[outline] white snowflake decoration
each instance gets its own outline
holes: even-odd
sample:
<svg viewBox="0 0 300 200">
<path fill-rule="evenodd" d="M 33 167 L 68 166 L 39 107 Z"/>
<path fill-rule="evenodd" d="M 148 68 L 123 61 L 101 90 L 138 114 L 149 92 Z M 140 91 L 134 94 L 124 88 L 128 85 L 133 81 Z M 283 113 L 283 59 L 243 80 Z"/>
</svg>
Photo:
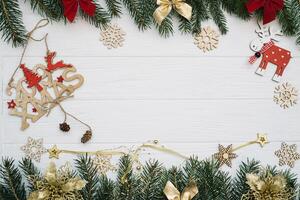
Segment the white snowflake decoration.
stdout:
<svg viewBox="0 0 300 200">
<path fill-rule="evenodd" d="M 274 101 L 278 104 L 283 108 L 285 109 L 295 105 L 297 102 L 298 93 L 297 91 L 291 84 L 287 83 L 283 83 L 282 85 L 277 85 L 279 86 L 275 87 L 274 96 Z"/>
<path fill-rule="evenodd" d="M 194 36 L 194 40 L 195 45 L 197 45 L 199 49 L 203 50 L 204 53 L 208 51 L 211 51 L 217 48 L 218 47 L 219 39 L 219 34 L 214 30 L 211 27 L 207 26 L 209 27 L 202 28 L 200 32 Z"/>
<path fill-rule="evenodd" d="M 116 24 L 113 25 L 108 25 L 100 34 L 100 41 L 102 41 L 105 46 L 109 49 L 121 47 L 123 46 L 123 43 L 125 40 L 124 36 L 127 34 Z"/>
<path fill-rule="evenodd" d="M 104 174 L 105 174 L 110 171 L 115 171 L 116 169 L 116 168 L 112 163 L 111 165 L 111 160 L 112 156 L 110 155 L 97 154 L 94 158 L 93 161 L 94 166 L 96 166 L 99 172 L 99 173 Z"/>
<path fill-rule="evenodd" d="M 40 162 L 42 154 L 46 153 L 47 151 L 47 150 L 43 145 L 43 139 L 39 139 L 35 140 L 33 138 L 29 137 L 28 138 L 26 145 L 22 146 L 21 149 L 25 154 L 27 158 L 35 160 L 36 162 Z"/>
</svg>

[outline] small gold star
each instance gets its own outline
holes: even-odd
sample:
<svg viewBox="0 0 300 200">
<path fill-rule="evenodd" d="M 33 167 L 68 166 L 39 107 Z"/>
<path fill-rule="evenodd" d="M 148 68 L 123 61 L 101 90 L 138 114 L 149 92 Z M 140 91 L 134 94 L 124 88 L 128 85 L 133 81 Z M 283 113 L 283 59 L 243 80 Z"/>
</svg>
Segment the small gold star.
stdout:
<svg viewBox="0 0 300 200">
<path fill-rule="evenodd" d="M 59 159 L 59 155 L 62 151 L 58 149 L 56 145 L 55 145 L 50 149 L 48 149 L 49 156 L 50 160 L 52 158 Z"/>
<path fill-rule="evenodd" d="M 268 139 L 266 134 L 262 134 L 258 133 L 257 136 L 257 140 L 255 141 L 259 144 L 260 144 L 261 147 L 264 147 L 265 144 L 269 143 Z"/>
</svg>

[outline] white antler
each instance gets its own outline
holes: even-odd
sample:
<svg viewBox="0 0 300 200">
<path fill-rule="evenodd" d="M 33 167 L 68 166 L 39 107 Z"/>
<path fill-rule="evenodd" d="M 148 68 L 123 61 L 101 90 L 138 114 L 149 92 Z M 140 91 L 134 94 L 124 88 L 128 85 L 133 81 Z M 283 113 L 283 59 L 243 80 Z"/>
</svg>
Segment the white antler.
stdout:
<svg viewBox="0 0 300 200">
<path fill-rule="evenodd" d="M 270 39 L 277 42 L 280 40 L 279 37 L 279 36 L 283 36 L 282 30 L 273 31 L 270 27 Z"/>
</svg>

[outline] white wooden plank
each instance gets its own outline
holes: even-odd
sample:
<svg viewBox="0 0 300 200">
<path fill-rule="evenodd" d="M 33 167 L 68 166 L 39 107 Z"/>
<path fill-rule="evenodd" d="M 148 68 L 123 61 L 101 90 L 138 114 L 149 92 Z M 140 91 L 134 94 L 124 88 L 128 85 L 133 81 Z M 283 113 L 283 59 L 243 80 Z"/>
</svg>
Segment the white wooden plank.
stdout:
<svg viewBox="0 0 300 200">
<path fill-rule="evenodd" d="M 254 73 L 259 63 L 252 65 L 248 64 L 245 58 L 185 58 L 156 57 L 154 58 L 138 57 L 132 58 L 125 57 L 119 58 L 82 58 L 68 57 L 63 61 L 74 64 L 77 68 L 79 73 L 83 74 L 85 78 L 84 86 L 75 93 L 76 99 L 94 100 L 105 99 L 218 99 L 222 98 L 229 99 L 235 98 L 242 99 L 248 98 L 253 99 L 272 99 L 274 88 L 277 84 L 271 79 L 275 71 L 275 66 L 270 65 L 265 76 L 262 77 Z M 296 58 L 291 61 L 282 79 L 291 82 L 296 88 L 300 88 L 299 76 L 300 70 L 297 66 L 300 60 Z M 19 58 L 4 58 L 4 87 L 5 87 L 17 63 Z M 43 63 L 42 57 L 29 57 L 24 60 L 28 67 L 32 67 L 36 64 Z M 12 98 L 4 95 L 6 100 Z M 21 70 L 18 75 L 22 75 Z M 59 55 L 58 59 L 63 58 Z"/>
<path fill-rule="evenodd" d="M 232 169 L 225 166 L 221 169 L 231 173 L 233 175 L 241 162 L 246 162 L 248 158 L 257 160 L 261 161 L 263 166 L 270 165 L 278 165 L 278 158 L 274 155 L 274 151 L 280 149 L 281 142 L 273 142 L 262 148 L 258 145 L 254 145 L 241 149 L 236 152 L 238 154 L 238 158 L 233 161 L 233 165 Z M 202 159 L 210 158 L 213 153 L 217 152 L 218 143 L 192 143 L 188 144 L 184 143 L 165 143 L 161 140 L 161 144 L 163 144 L 167 147 L 171 148 L 185 155 L 193 155 L 197 156 Z M 141 161 L 146 161 L 150 159 L 156 159 L 165 164 L 165 166 L 170 167 L 173 165 L 179 166 L 185 161 L 180 158 L 160 152 L 155 151 L 150 149 L 145 150 L 147 151 L 141 153 Z M 135 147 L 141 145 L 138 143 L 131 144 L 124 143 L 115 143 L 111 144 L 107 144 L 103 145 L 93 144 L 86 146 L 78 144 L 76 145 L 67 145 L 69 144 L 58 145 L 58 148 L 64 149 L 86 151 L 92 151 L 104 149 L 111 149 L 120 146 Z M 4 153 L 10 155 L 18 160 L 22 158 L 24 154 L 18 150 L 24 144 L 4 144 Z M 72 162 L 77 156 L 72 155 L 62 154 L 59 160 L 53 160 L 59 165 L 63 164 L 68 161 Z M 46 153 L 42 158 L 41 163 L 35 163 L 42 168 L 46 168 L 49 162 Z M 300 163 L 299 161 L 295 163 L 295 167 L 291 171 L 299 175 L 300 171 Z M 117 164 L 119 156 L 117 156 L 112 159 L 112 164 Z M 287 165 L 282 167 L 277 167 L 280 169 L 288 169 Z M 53 144 L 45 144 L 46 147 L 50 148 Z M 239 145 L 242 143 L 233 143 L 234 147 Z M 228 145 L 232 143 L 222 143 L 224 145 Z M 299 147 L 300 142 L 296 143 Z M 287 143 L 290 144 L 295 144 L 293 143 Z"/>
<path fill-rule="evenodd" d="M 98 143 L 142 142 L 143 141 L 156 138 L 170 142 L 216 142 L 237 141 L 252 140 L 257 132 L 264 132 L 269 133 L 270 140 L 275 141 L 300 141 L 299 128 L 300 106 L 288 110 L 284 110 L 270 100 L 180 100 L 174 101 L 164 100 L 160 100 L 94 101 L 70 101 L 64 104 L 66 109 L 77 116 L 82 120 L 91 124 L 94 129 L 94 135 L 93 142 Z M 72 131 L 67 135 L 58 130 L 58 124 L 63 121 L 63 114 L 57 109 L 51 113 L 50 118 L 44 118 L 24 132 L 20 132 L 20 119 L 12 116 L 7 116 L 7 110 L 5 110 L 4 125 L 5 133 L 4 143 L 19 143 L 24 140 L 27 136 L 40 137 L 44 137 L 50 143 L 78 143 L 86 128 L 71 120 Z"/>
</svg>

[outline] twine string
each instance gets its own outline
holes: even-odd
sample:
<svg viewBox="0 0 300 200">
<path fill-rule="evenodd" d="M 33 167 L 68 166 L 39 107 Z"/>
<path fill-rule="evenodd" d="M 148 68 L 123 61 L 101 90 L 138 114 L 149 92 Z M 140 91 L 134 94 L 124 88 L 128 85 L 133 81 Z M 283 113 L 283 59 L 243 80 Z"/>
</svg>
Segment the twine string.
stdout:
<svg viewBox="0 0 300 200">
<path fill-rule="evenodd" d="M 49 20 L 47 19 L 41 19 L 35 26 L 31 31 L 26 34 L 27 40 L 25 44 L 24 48 L 22 52 L 20 60 L 18 65 L 12 74 L 9 80 L 7 89 L 6 90 L 8 95 L 10 93 L 10 89 L 13 87 L 12 84 L 14 80 L 14 78 L 23 61 L 26 51 L 27 50 L 30 39 L 34 41 L 35 41 L 39 42 L 44 40 L 47 52 L 49 51 L 47 40 L 48 33 L 44 34 L 46 35 L 39 39 L 37 39 L 32 36 L 35 31 L 44 27 L 48 25 L 49 24 Z"/>
</svg>

